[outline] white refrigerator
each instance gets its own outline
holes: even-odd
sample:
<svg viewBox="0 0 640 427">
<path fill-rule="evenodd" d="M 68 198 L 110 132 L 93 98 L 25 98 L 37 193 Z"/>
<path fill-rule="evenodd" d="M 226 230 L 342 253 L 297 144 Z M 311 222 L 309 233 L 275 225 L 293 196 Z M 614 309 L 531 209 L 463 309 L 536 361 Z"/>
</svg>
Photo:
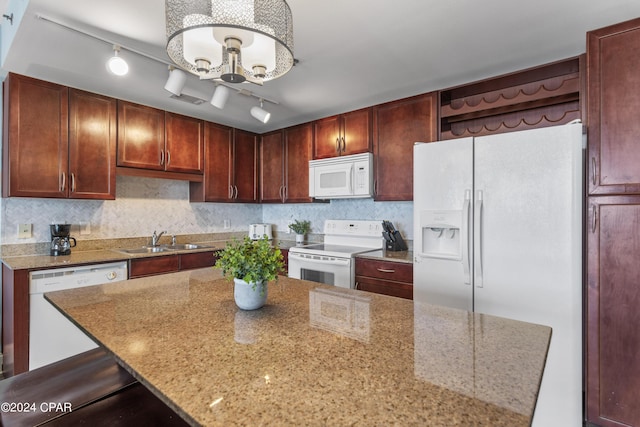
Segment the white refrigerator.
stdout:
<svg viewBox="0 0 640 427">
<path fill-rule="evenodd" d="M 487 136 L 416 144 L 414 148 L 414 298 L 415 302 L 441 305 L 550 326 L 552 337 L 532 425 L 536 427 L 582 426 L 582 190 L 584 137 L 581 123 Z"/>
</svg>

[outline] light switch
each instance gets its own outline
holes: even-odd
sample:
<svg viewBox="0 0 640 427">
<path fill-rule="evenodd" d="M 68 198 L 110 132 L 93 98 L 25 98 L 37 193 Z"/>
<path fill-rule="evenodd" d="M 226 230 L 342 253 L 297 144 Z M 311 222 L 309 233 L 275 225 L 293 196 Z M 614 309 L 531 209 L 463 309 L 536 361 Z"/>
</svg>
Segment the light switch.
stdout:
<svg viewBox="0 0 640 427">
<path fill-rule="evenodd" d="M 31 238 L 32 236 L 32 224 L 19 224 L 18 227 L 18 238 L 23 239 Z"/>
</svg>

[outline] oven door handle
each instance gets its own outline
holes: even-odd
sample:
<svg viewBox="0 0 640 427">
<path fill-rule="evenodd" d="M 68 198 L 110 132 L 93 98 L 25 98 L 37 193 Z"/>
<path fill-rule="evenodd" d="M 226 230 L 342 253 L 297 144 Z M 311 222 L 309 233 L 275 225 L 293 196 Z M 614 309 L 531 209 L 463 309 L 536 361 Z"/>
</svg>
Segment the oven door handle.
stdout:
<svg viewBox="0 0 640 427">
<path fill-rule="evenodd" d="M 329 260 L 321 259 L 311 259 L 304 256 L 300 254 L 293 253 L 289 253 L 289 257 L 295 258 L 300 261 L 304 261 L 308 263 L 317 264 L 333 265 L 342 266 L 346 266 L 350 265 L 351 261 L 350 259 L 333 259 Z"/>
</svg>

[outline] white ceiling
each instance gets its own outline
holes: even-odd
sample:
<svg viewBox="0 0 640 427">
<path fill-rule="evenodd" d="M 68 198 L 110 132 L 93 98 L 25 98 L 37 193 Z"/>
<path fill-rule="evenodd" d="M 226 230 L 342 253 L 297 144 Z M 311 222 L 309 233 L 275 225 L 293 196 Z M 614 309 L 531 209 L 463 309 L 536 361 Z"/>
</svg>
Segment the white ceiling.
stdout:
<svg viewBox="0 0 640 427">
<path fill-rule="evenodd" d="M 163 88 L 168 76 L 167 65 L 126 50 L 131 48 L 169 62 L 166 51 L 164 0 L 0 0 L 3 13 L 19 13 L 17 4 L 29 2 L 18 28 L 2 69 L 164 109 L 260 133 L 375 104 L 457 85 L 578 55 L 584 52 L 587 31 L 640 16 L 640 0 L 608 0 L 604 1 L 562 0 L 517 1 L 513 0 L 289 0 L 294 22 L 294 55 L 300 62 L 287 74 L 260 87 L 249 83 L 238 86 L 261 96 L 278 101 L 280 105 L 264 104 L 272 114 L 271 121 L 265 125 L 249 116 L 250 107 L 258 104 L 257 99 L 237 94 L 231 96 L 224 110 L 219 110 L 206 103 L 196 106 L 172 99 Z M 112 76 L 103 65 L 112 54 L 111 45 L 38 18 L 38 14 L 124 46 L 123 56 L 130 63 L 130 73 L 124 77 Z M 191 76 L 183 93 L 209 101 L 214 87 L 212 83 Z M 0 25 L 10 25 L 3 19 Z"/>
</svg>

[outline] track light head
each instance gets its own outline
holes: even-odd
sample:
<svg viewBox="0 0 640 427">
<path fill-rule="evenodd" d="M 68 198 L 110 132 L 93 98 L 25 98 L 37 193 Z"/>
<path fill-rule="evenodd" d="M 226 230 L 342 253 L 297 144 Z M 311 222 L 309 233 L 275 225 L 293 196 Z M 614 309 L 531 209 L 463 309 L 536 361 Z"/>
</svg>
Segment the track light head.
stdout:
<svg viewBox="0 0 640 427">
<path fill-rule="evenodd" d="M 269 121 L 271 114 L 267 111 L 262 108 L 263 104 L 263 100 L 261 98 L 260 101 L 260 107 L 256 106 L 252 107 L 250 111 L 251 115 L 256 119 L 266 124 Z"/>
<path fill-rule="evenodd" d="M 177 96 L 180 96 L 183 89 L 186 83 L 187 74 L 182 70 L 170 67 L 170 72 L 169 77 L 164 87 L 164 89 Z"/>
<path fill-rule="evenodd" d="M 127 74 L 129 69 L 127 62 L 122 58 L 118 54 L 120 50 L 120 46 L 114 45 L 113 48 L 114 52 L 114 56 L 108 60 L 107 65 L 108 70 L 114 74 L 119 76 L 123 76 Z"/>
<path fill-rule="evenodd" d="M 226 86 L 222 85 L 218 85 L 215 89 L 212 97 L 210 103 L 215 107 L 219 109 L 223 109 L 228 99 L 230 90 Z"/>
</svg>

